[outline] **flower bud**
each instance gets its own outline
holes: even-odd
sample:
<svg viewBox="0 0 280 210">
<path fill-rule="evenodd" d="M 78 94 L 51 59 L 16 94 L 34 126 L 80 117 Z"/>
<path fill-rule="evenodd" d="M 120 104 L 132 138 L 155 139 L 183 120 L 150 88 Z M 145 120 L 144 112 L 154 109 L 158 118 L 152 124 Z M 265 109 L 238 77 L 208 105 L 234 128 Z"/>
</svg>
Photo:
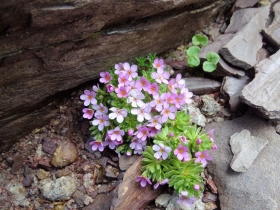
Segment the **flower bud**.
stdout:
<svg viewBox="0 0 280 210">
<path fill-rule="evenodd" d="M 134 130 L 133 129 L 129 129 L 128 131 L 128 135 L 131 136 L 133 136 Z"/>
<path fill-rule="evenodd" d="M 107 87 L 107 92 L 109 93 L 114 91 L 115 89 L 115 87 L 111 84 L 109 84 L 105 87 Z"/>
<path fill-rule="evenodd" d="M 126 153 L 127 156 L 131 156 L 132 154 L 132 150 L 128 150 Z"/>
<path fill-rule="evenodd" d="M 198 191 L 200 187 L 198 187 L 200 186 L 196 184 L 195 186 L 194 184 L 194 188 L 197 192 Z"/>
<path fill-rule="evenodd" d="M 212 145 L 212 150 L 217 150 L 217 145 L 215 144 Z"/>
<path fill-rule="evenodd" d="M 196 142 L 198 145 L 202 143 L 202 140 L 201 139 L 197 139 Z"/>
<path fill-rule="evenodd" d="M 172 132 L 170 132 L 169 135 L 172 139 L 174 137 L 174 133 Z"/>
</svg>

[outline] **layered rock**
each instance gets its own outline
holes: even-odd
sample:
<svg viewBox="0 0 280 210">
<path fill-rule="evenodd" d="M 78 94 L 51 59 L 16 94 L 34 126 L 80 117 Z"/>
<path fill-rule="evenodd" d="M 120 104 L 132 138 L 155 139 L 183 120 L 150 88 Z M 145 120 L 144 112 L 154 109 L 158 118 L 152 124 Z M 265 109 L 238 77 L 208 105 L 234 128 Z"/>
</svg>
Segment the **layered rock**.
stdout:
<svg viewBox="0 0 280 210">
<path fill-rule="evenodd" d="M 279 82 L 280 78 L 280 50 L 277 53 L 262 61 L 256 66 L 257 73 L 253 81 L 247 85 L 245 87 L 242 91 L 241 97 L 244 102 L 249 105 L 257 109 L 262 116 L 266 118 L 280 120 L 280 100 L 279 96 L 280 84 Z"/>
<path fill-rule="evenodd" d="M 32 129 L 43 125 L 52 116 L 49 104 L 50 99 L 58 93 L 75 87 L 83 83 L 99 77 L 99 72 L 110 69 L 115 63 L 131 61 L 137 56 L 144 56 L 151 52 L 161 53 L 177 46 L 185 39 L 190 39 L 196 31 L 201 29 L 216 15 L 217 9 L 226 1 L 220 0 L 205 1 L 201 0 L 193 0 L 179 1 L 175 0 L 163 1 L 102 1 L 80 1 L 76 0 L 72 1 L 21 1 L 0 1 L 0 19 L 4 21 L 0 22 L 0 56 L 1 60 L 0 67 L 0 135 L 1 151 L 8 149 L 17 138 L 26 134 Z"/>
<path fill-rule="evenodd" d="M 268 20 L 269 10 L 269 6 L 265 6 L 260 9 L 258 13 L 256 13 L 246 25 L 238 32 L 236 34 L 227 44 L 223 46 L 220 52 L 224 59 L 233 65 L 245 69 L 249 69 L 256 65 L 257 59 L 257 54 L 258 50 L 262 47 L 263 43 L 262 42 L 262 36 L 260 32 L 265 26 L 266 21 Z"/>
</svg>

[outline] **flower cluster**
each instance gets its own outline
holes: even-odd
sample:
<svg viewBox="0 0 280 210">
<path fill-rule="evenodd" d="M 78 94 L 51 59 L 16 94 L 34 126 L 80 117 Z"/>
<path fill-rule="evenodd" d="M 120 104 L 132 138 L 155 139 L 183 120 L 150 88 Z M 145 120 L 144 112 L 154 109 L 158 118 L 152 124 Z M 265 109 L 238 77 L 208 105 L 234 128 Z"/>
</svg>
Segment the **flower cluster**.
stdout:
<svg viewBox="0 0 280 210">
<path fill-rule="evenodd" d="M 186 104 L 192 103 L 192 99 L 193 94 L 186 88 L 185 80 L 183 80 L 181 74 L 171 77 L 170 72 L 166 70 L 164 60 L 158 58 L 154 55 L 150 55 L 146 58 L 138 58 L 138 65 L 130 65 L 128 62 L 116 64 L 114 68 L 106 72 L 100 72 L 100 85 L 93 86 L 92 90 L 85 90 L 80 99 L 84 101 L 83 117 L 90 120 L 92 140 L 90 143 L 93 151 L 98 150 L 102 152 L 106 146 L 120 154 L 125 154 L 129 156 L 133 154 L 143 154 L 143 174 L 135 180 L 140 183 L 142 187 L 155 182 L 154 189 L 161 185 L 168 184 L 173 187 L 179 194 L 179 202 L 191 203 L 194 199 L 194 197 L 198 197 L 203 185 L 200 174 L 207 163 L 211 158 L 208 152 L 209 149 L 217 149 L 213 139 L 213 130 L 207 134 L 202 132 L 200 128 L 190 124 L 189 117 L 182 109 Z M 176 184 L 177 181 L 180 185 Z"/>
</svg>

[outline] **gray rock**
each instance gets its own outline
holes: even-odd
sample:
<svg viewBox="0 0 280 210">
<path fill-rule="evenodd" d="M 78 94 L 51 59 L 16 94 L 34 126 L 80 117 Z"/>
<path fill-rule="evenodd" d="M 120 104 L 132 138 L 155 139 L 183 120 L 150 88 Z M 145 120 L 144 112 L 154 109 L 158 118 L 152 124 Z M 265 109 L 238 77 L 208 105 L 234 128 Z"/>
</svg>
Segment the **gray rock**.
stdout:
<svg viewBox="0 0 280 210">
<path fill-rule="evenodd" d="M 213 116 L 218 112 L 222 109 L 221 108 L 220 104 L 216 102 L 213 98 L 207 95 L 204 95 L 202 98 L 203 105 L 202 105 L 201 109 L 202 113 L 203 113 L 208 116 Z"/>
<path fill-rule="evenodd" d="M 258 3 L 259 0 L 236 0 L 235 5 L 236 7 L 240 8 L 244 8 L 251 7 Z"/>
<path fill-rule="evenodd" d="M 168 204 L 170 199 L 171 199 L 171 195 L 169 194 L 162 194 L 158 196 L 155 200 L 155 202 L 156 206 L 163 207 L 167 207 Z"/>
<path fill-rule="evenodd" d="M 123 155 L 119 158 L 119 167 L 122 171 L 126 171 L 139 157 L 138 155 L 129 156 Z"/>
<path fill-rule="evenodd" d="M 84 197 L 85 197 L 84 193 L 80 192 L 82 191 L 77 190 L 73 195 L 73 198 L 75 202 L 78 206 L 78 207 L 82 208 L 84 205 Z"/>
<path fill-rule="evenodd" d="M 27 207 L 29 205 L 29 201 L 26 198 L 26 191 L 22 184 L 14 181 L 12 181 L 6 186 L 6 190 L 11 194 L 11 199 L 14 205 L 19 206 Z"/>
<path fill-rule="evenodd" d="M 230 23 L 228 27 L 225 31 L 225 33 L 234 33 L 241 29 L 244 26 L 251 20 L 259 10 L 259 8 L 249 8 L 245 9 L 241 9 L 234 12 L 230 20 Z"/>
<path fill-rule="evenodd" d="M 247 85 L 245 87 L 242 91 L 241 97 L 242 101 L 251 106 L 257 109 L 262 116 L 266 118 L 280 120 L 280 97 L 279 99 L 280 91 L 280 82 L 279 84 L 280 76 L 280 50 L 277 53 L 262 61 L 256 66 L 256 71 L 258 72 L 255 77 L 254 80 Z"/>
<path fill-rule="evenodd" d="M 202 127 L 204 127 L 206 122 L 206 120 L 205 116 L 201 113 L 200 109 L 191 104 L 187 104 L 189 105 L 184 106 L 182 109 L 186 111 L 191 117 L 191 122 L 196 124 Z"/>
<path fill-rule="evenodd" d="M 188 78 L 184 78 L 186 86 L 187 89 L 191 92 L 196 95 L 201 95 L 208 94 L 219 91 L 220 87 L 221 87 L 221 83 L 217 81 L 211 79 L 196 77 L 190 77 Z"/>
<path fill-rule="evenodd" d="M 29 174 L 25 176 L 22 182 L 22 183 L 24 187 L 28 187 L 32 184 L 34 180 L 34 176 L 31 174 Z"/>
<path fill-rule="evenodd" d="M 219 62 L 217 65 L 217 69 L 210 75 L 218 77 L 221 76 L 244 76 L 245 74 L 245 72 L 241 69 L 237 67 L 233 66 L 229 64 L 221 57 Z M 219 53 L 219 50 L 227 43 L 232 39 L 233 35 L 234 34 L 225 34 L 221 35 L 214 41 L 205 47 L 202 48 L 200 53 L 199 56 L 202 60 L 206 60 L 206 56 L 208 52 L 212 52 Z"/>
<path fill-rule="evenodd" d="M 221 209 L 240 210 L 254 210 L 258 209 L 265 210 L 278 210 L 280 206 L 279 188 L 280 178 L 279 173 L 280 169 L 280 165 L 278 164 L 280 156 L 280 136 L 275 131 L 274 127 L 265 121 L 264 119 L 253 116 L 246 116 L 232 120 L 219 123 L 212 123 L 207 126 L 205 130 L 215 129 L 214 138 L 218 148 L 218 151 L 210 151 L 214 161 L 208 163 L 208 169 L 209 173 L 214 175 L 213 178 L 218 188 Z M 253 136 L 257 136 L 262 139 L 268 139 L 269 143 L 258 156 L 258 161 L 255 161 L 245 173 L 238 173 L 233 171 L 230 167 L 230 163 L 233 156 L 229 144 L 230 136 L 244 129 L 249 130 Z"/>
<path fill-rule="evenodd" d="M 68 200 L 76 190 L 77 186 L 76 187 L 76 182 L 75 178 L 68 176 L 64 176 L 66 177 L 62 177 L 55 180 L 51 180 L 50 178 L 40 181 L 39 186 L 40 189 L 43 196 L 47 199 L 53 201 L 57 201 Z"/>
<path fill-rule="evenodd" d="M 205 205 L 202 201 L 201 198 L 197 199 L 190 207 L 185 205 L 184 203 L 180 204 L 177 203 L 178 197 L 179 196 L 174 193 L 173 194 L 166 208 L 166 210 L 204 210 Z"/>
<path fill-rule="evenodd" d="M 280 123 L 278 123 L 275 127 L 276 132 L 279 134 L 280 134 Z"/>
<path fill-rule="evenodd" d="M 109 165 L 105 167 L 105 177 L 109 179 L 117 179 L 119 174 L 119 172 L 117 168 L 113 167 L 110 165 Z"/>
<path fill-rule="evenodd" d="M 237 110 L 241 103 L 241 101 L 240 96 L 243 89 L 250 81 L 250 78 L 246 76 L 244 76 L 240 78 L 225 76 L 227 77 L 224 77 L 221 90 L 221 93 L 228 98 L 229 98 L 230 109 L 233 114 Z"/>
<path fill-rule="evenodd" d="M 220 52 L 224 59 L 233 65 L 241 68 L 248 69 L 253 67 L 256 63 L 256 58 L 257 52 L 262 46 L 262 36 L 260 32 L 265 26 L 265 24 L 268 18 L 269 10 L 269 6 L 265 6 L 260 8 L 259 12 L 255 14 L 255 16 L 251 18 L 249 22 L 238 32 L 236 34 L 229 43 L 228 43 L 221 48 Z"/>
<path fill-rule="evenodd" d="M 109 194 L 98 194 L 93 200 L 93 202 L 89 205 L 83 208 L 83 210 L 109 210 L 110 208 L 111 202 L 113 198 L 113 197 L 111 193 Z"/>
<path fill-rule="evenodd" d="M 268 28 L 264 28 L 262 31 L 263 35 L 273 44 L 279 49 L 280 47 L 280 2 L 279 2 L 275 4 L 273 8 L 274 14 L 274 18 L 272 23 Z"/>
<path fill-rule="evenodd" d="M 230 143 L 232 152 L 234 155 L 230 165 L 233 170 L 237 172 L 244 172 L 248 170 L 248 169 L 268 142 L 267 140 L 264 140 L 257 137 L 251 135 L 250 131 L 249 131 L 245 129 L 240 132 L 241 133 L 236 133 L 231 136 L 230 139 Z"/>
</svg>

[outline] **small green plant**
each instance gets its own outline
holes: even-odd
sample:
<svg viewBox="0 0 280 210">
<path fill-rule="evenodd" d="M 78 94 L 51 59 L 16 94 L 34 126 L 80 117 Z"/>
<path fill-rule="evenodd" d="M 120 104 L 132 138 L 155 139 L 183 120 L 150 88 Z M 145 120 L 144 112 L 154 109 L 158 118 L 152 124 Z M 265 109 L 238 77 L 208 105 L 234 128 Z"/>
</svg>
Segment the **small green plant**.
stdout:
<svg viewBox="0 0 280 210">
<path fill-rule="evenodd" d="M 199 59 L 200 50 L 201 50 L 200 46 L 204 47 L 208 45 L 208 40 L 207 36 L 204 36 L 197 34 L 196 35 L 192 37 L 192 42 L 193 46 L 189 47 L 186 51 L 186 54 L 188 58 L 188 60 L 187 60 L 190 67 L 196 67 L 200 65 L 200 57 Z M 218 54 L 214 52 L 209 52 L 206 56 L 206 61 L 203 62 L 203 66 L 202 67 L 205 72 L 213 72 L 216 68 L 220 58 Z"/>
</svg>

